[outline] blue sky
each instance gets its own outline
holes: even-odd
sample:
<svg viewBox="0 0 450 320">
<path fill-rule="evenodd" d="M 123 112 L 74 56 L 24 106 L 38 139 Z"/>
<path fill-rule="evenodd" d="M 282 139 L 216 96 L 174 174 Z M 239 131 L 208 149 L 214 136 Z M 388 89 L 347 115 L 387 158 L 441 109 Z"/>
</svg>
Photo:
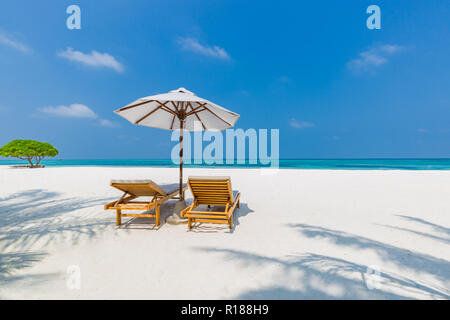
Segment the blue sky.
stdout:
<svg viewBox="0 0 450 320">
<path fill-rule="evenodd" d="M 0 146 L 16 138 L 48 141 L 60 149 L 60 158 L 170 158 L 170 131 L 134 126 L 111 112 L 141 97 L 168 91 L 182 86 L 241 115 L 236 125 L 240 128 L 280 128 L 280 158 L 367 158 L 450 157 L 450 2 L 446 1 L 171 1 L 104 0 L 87 1 L 24 1 L 3 1 L 0 5 Z M 68 30 L 66 9 L 71 3 L 81 7 L 81 30 Z M 366 9 L 371 3 L 381 7 L 381 30 L 368 30 Z"/>
</svg>

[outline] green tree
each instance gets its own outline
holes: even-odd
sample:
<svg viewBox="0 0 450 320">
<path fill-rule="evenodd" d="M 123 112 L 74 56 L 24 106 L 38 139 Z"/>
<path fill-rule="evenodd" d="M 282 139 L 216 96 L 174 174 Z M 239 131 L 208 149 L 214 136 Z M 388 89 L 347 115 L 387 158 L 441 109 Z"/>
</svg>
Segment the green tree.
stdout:
<svg viewBox="0 0 450 320">
<path fill-rule="evenodd" d="M 27 160 L 31 167 L 37 167 L 42 159 L 46 157 L 54 157 L 59 153 L 57 149 L 51 145 L 52 144 L 31 140 L 14 140 L 0 148 L 0 156 L 5 157 L 14 157 L 23 160 Z M 34 164 L 32 160 L 35 160 Z"/>
</svg>

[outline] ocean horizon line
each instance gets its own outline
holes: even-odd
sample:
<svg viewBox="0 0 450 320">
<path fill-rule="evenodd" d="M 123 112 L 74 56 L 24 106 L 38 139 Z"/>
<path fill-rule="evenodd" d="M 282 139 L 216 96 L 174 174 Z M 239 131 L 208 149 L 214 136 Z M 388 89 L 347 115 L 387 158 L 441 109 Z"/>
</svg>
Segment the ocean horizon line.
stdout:
<svg viewBox="0 0 450 320">
<path fill-rule="evenodd" d="M 281 161 L 294 160 L 299 160 L 303 161 L 310 160 L 450 160 L 450 157 L 332 157 L 316 158 L 283 158 L 277 159 Z M 102 160 L 111 161 L 122 161 L 126 160 L 139 161 L 139 160 L 146 161 L 171 161 L 171 158 L 50 158 L 46 158 L 41 161 L 86 161 L 93 160 L 98 161 Z M 0 157 L 0 162 L 13 161 L 25 161 L 27 160 L 12 159 L 4 158 Z M 248 161 L 248 158 L 244 159 L 230 159 L 224 158 L 223 161 L 231 160 L 235 161 L 242 160 Z M 200 160 L 205 160 L 203 159 L 191 159 L 191 161 Z M 257 161 L 261 160 L 260 158 L 256 159 L 249 159 Z M 272 160 L 274 159 L 261 159 L 263 160 Z M 184 161 L 188 161 L 185 158 Z"/>
<path fill-rule="evenodd" d="M 269 168 L 292 169 L 357 170 L 450 170 L 450 158 L 340 158 L 294 159 L 279 159 L 278 166 L 274 167 L 272 161 L 269 165 L 264 165 L 257 161 L 256 163 L 249 163 L 249 159 L 245 159 L 244 163 L 237 163 L 238 160 L 234 159 L 232 164 L 227 164 L 225 158 L 223 163 L 217 163 L 209 164 L 204 161 L 200 163 L 194 163 L 195 158 L 190 161 L 184 160 L 184 167 L 189 168 Z M 40 163 L 49 167 L 90 166 L 113 167 L 178 167 L 178 164 L 169 159 L 44 159 Z M 26 165 L 27 161 L 13 159 L 7 160 L 1 159 L 0 165 L 9 166 Z"/>
</svg>

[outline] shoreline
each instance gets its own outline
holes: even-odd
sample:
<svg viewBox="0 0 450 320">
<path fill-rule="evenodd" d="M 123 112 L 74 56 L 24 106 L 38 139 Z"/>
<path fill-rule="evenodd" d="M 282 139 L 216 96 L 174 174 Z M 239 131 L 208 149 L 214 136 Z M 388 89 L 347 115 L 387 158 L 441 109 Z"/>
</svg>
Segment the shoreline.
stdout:
<svg viewBox="0 0 450 320">
<path fill-rule="evenodd" d="M 204 166 L 200 167 L 185 166 L 184 169 L 215 170 L 246 170 L 257 171 L 255 170 L 264 171 L 320 171 L 343 172 L 347 171 L 354 172 L 354 171 L 361 172 L 398 172 L 396 171 L 405 172 L 450 172 L 450 169 L 400 169 L 396 168 L 390 169 L 383 168 L 377 169 L 369 168 L 365 169 L 357 168 L 353 169 L 347 168 L 274 168 L 252 167 L 222 167 L 214 166 L 208 167 Z M 180 168 L 177 166 L 172 167 L 162 166 L 119 166 L 97 165 L 62 165 L 58 166 L 52 165 L 45 165 L 45 167 L 31 168 L 23 166 L 17 167 L 12 167 L 15 165 L 4 165 L 0 164 L 0 169 L 12 169 L 16 170 L 23 169 L 39 169 L 72 168 L 84 168 L 95 169 L 93 168 L 112 169 L 116 168 L 119 169 L 169 169 L 176 170 Z"/>
<path fill-rule="evenodd" d="M 184 162 L 184 168 L 215 169 L 241 169 L 278 170 L 293 169 L 316 170 L 404 170 L 413 171 L 422 170 L 433 171 L 431 170 L 443 171 L 450 170 L 450 159 L 282 159 L 262 165 L 259 160 L 254 164 L 247 163 L 221 164 L 193 163 L 194 160 Z M 45 159 L 40 163 L 48 167 L 119 167 L 123 168 L 127 167 L 152 168 L 178 168 L 177 164 L 169 159 L 104 159 L 64 160 L 59 160 Z M 25 164 L 17 160 L 0 160 L 0 166 L 19 166 Z"/>
</svg>

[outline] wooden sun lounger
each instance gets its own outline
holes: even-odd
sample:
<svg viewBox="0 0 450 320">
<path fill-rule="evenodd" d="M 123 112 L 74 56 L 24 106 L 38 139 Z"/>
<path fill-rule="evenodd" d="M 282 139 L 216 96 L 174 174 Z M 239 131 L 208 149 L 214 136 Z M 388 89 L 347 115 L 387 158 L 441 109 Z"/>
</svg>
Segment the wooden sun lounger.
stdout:
<svg viewBox="0 0 450 320">
<path fill-rule="evenodd" d="M 240 201 L 240 192 L 232 192 L 231 181 L 229 177 L 189 177 L 188 184 L 191 191 L 194 197 L 193 203 L 187 208 L 180 212 L 180 216 L 188 218 L 188 228 L 191 229 L 192 223 L 197 222 L 228 224 L 231 230 L 233 223 L 233 213 L 237 205 L 239 209 Z M 200 205 L 217 206 L 225 206 L 225 211 L 194 211 L 195 208 Z"/>
<path fill-rule="evenodd" d="M 117 218 L 116 223 L 118 227 L 121 223 L 121 217 L 154 217 L 156 221 L 156 226 L 160 226 L 160 205 L 170 199 L 178 199 L 179 191 L 179 184 L 161 185 L 157 184 L 151 180 L 112 180 L 110 184 L 111 186 L 124 192 L 121 198 L 104 206 L 104 210 L 116 210 L 116 214 Z M 147 211 L 155 209 L 155 213 L 135 214 L 123 214 L 121 210 L 145 210 Z M 139 197 L 152 197 L 151 201 L 132 201 Z M 187 189 L 187 185 L 184 185 L 183 191 Z"/>
</svg>

